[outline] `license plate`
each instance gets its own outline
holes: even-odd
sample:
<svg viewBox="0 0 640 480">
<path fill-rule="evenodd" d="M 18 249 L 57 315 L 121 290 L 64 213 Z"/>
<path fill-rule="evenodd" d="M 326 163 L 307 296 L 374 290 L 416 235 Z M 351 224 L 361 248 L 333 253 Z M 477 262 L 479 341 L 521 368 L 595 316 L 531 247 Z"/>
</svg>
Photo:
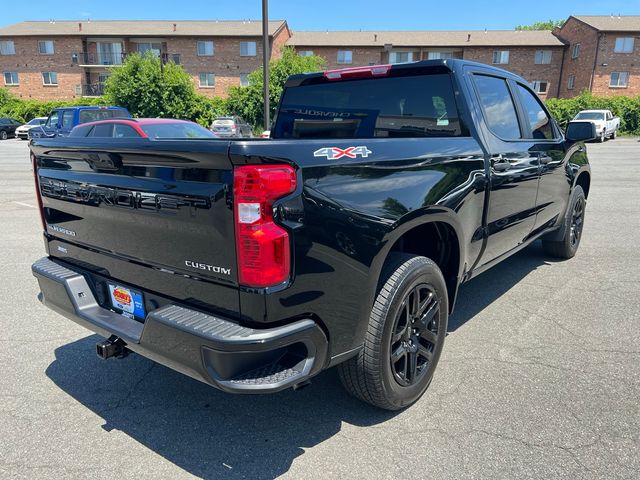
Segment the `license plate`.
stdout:
<svg viewBox="0 0 640 480">
<path fill-rule="evenodd" d="M 109 290 L 112 306 L 122 314 L 130 318 L 137 317 L 144 319 L 145 315 L 143 296 L 141 293 L 132 289 L 113 284 L 109 284 Z"/>
</svg>

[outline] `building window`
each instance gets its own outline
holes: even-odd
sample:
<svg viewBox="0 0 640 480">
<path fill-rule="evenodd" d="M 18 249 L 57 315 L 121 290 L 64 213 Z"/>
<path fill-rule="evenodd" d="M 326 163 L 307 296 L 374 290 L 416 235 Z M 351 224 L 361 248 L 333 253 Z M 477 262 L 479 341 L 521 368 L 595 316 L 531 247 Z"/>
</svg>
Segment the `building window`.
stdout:
<svg viewBox="0 0 640 480">
<path fill-rule="evenodd" d="M 452 59 L 453 57 L 453 53 L 451 52 L 439 52 L 429 51 L 427 55 L 427 59 L 429 60 L 448 59 Z"/>
<path fill-rule="evenodd" d="M 580 44 L 578 43 L 572 45 L 572 51 L 571 58 L 574 59 L 578 58 L 579 57 L 580 49 Z"/>
<path fill-rule="evenodd" d="M 212 73 L 200 73 L 199 76 L 199 86 L 202 87 L 215 87 L 215 75 Z"/>
<path fill-rule="evenodd" d="M 212 41 L 198 41 L 197 44 L 197 55 L 200 56 L 213 56 L 214 54 L 214 42 Z"/>
<path fill-rule="evenodd" d="M 181 55 L 179 54 L 171 54 L 170 58 L 173 63 L 177 65 L 180 65 L 181 63 Z"/>
<path fill-rule="evenodd" d="M 303 50 L 298 52 L 299 56 L 306 57 L 314 56 L 313 55 L 313 50 Z"/>
<path fill-rule="evenodd" d="M 5 85 L 19 85 L 19 81 L 18 72 L 4 72 L 4 79 Z"/>
<path fill-rule="evenodd" d="M 53 55 L 54 53 L 54 42 L 51 40 L 41 40 L 43 41 L 38 41 L 38 50 L 40 54 L 45 55 Z"/>
<path fill-rule="evenodd" d="M 147 52 L 151 52 L 154 57 L 160 58 L 162 50 L 162 43 L 146 42 L 140 42 L 136 44 L 137 52 L 143 56 L 147 54 Z"/>
<path fill-rule="evenodd" d="M 412 62 L 413 60 L 413 52 L 390 52 L 389 57 L 389 63 L 396 64 Z"/>
<path fill-rule="evenodd" d="M 240 74 L 240 85 L 243 86 L 248 86 L 250 85 L 249 74 L 245 74 Z"/>
<path fill-rule="evenodd" d="M 614 53 L 632 53 L 634 50 L 634 37 L 618 37 L 615 42 Z"/>
<path fill-rule="evenodd" d="M 548 81 L 537 80 L 532 82 L 532 87 L 535 92 L 539 94 L 546 94 L 548 90 Z"/>
<path fill-rule="evenodd" d="M 552 55 L 552 51 L 550 50 L 537 50 L 535 53 L 535 64 L 551 64 Z"/>
<path fill-rule="evenodd" d="M 58 85 L 58 81 L 57 74 L 56 72 L 42 72 L 42 77 L 44 86 L 45 85 Z"/>
<path fill-rule="evenodd" d="M 508 50 L 505 50 L 501 51 L 494 51 L 493 54 L 493 64 L 508 64 L 509 62 L 509 52 Z"/>
<path fill-rule="evenodd" d="M 13 41 L 9 40 L 7 41 L 0 41 L 0 55 L 15 55 L 15 45 Z"/>
<path fill-rule="evenodd" d="M 240 56 L 244 57 L 247 56 L 256 56 L 256 42 L 240 42 Z"/>
<path fill-rule="evenodd" d="M 574 88 L 575 84 L 575 76 L 576 75 L 572 74 L 568 76 L 567 87 L 568 90 L 572 90 Z"/>
<path fill-rule="evenodd" d="M 97 52 L 97 61 L 95 62 L 89 58 L 85 59 L 87 63 L 96 63 L 100 65 L 118 65 L 122 64 L 123 58 L 122 43 L 118 42 L 97 42 L 96 46 Z"/>
<path fill-rule="evenodd" d="M 337 63 L 340 64 L 351 64 L 352 62 L 352 51 L 350 50 L 338 50 L 337 55 Z"/>
<path fill-rule="evenodd" d="M 623 87 L 628 87 L 628 82 L 629 72 L 612 72 L 609 85 L 611 87 L 616 87 L 620 88 Z"/>
</svg>

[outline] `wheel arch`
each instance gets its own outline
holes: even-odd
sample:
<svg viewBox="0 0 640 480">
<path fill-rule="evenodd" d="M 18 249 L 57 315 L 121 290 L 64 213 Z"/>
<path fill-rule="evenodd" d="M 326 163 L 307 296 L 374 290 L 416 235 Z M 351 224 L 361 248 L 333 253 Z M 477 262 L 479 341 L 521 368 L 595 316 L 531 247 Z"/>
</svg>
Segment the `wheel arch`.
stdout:
<svg viewBox="0 0 640 480">
<path fill-rule="evenodd" d="M 591 176 L 588 170 L 584 170 L 579 173 L 574 182 L 574 186 L 578 185 L 582 187 L 586 198 L 588 198 L 590 186 Z"/>
<path fill-rule="evenodd" d="M 462 228 L 454 212 L 443 207 L 435 207 L 415 212 L 414 216 L 397 225 L 385 239 L 385 248 L 380 251 L 373 264 L 374 269 L 375 285 L 371 285 L 377 291 L 380 287 L 381 279 L 388 261 L 391 254 L 396 252 L 413 254 L 428 257 L 438 265 L 444 276 L 448 294 L 449 312 L 453 310 L 466 258 L 465 240 Z"/>
</svg>

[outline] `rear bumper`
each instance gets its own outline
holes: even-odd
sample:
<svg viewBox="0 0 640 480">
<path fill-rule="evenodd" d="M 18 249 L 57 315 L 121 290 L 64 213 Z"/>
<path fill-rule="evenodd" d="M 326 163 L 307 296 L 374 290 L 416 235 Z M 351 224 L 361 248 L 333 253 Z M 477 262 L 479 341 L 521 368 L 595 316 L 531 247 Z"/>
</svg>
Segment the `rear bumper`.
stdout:
<svg viewBox="0 0 640 480">
<path fill-rule="evenodd" d="M 279 327 L 264 329 L 254 329 L 241 326 L 227 319 L 196 311 L 178 304 L 169 304 L 148 313 L 144 323 L 123 316 L 99 305 L 85 277 L 71 268 L 43 257 L 32 265 L 32 271 L 40 286 L 39 300 L 46 306 L 79 324 L 105 337 L 115 335 L 126 342 L 127 348 L 173 369 L 225 391 L 235 393 L 266 393 L 279 391 L 303 382 L 323 369 L 327 356 L 327 339 L 320 327 L 312 319 L 304 319 Z"/>
</svg>

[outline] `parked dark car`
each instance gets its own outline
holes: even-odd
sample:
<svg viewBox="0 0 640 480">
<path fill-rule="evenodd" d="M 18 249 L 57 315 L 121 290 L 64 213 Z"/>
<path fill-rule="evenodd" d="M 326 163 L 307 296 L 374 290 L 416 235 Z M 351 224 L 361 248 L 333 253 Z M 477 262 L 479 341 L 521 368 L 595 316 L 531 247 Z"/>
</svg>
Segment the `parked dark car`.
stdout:
<svg viewBox="0 0 640 480">
<path fill-rule="evenodd" d="M 131 116 L 127 109 L 121 107 L 105 106 L 75 106 L 73 107 L 62 107 L 52 110 L 45 123 L 41 126 L 36 126 L 28 131 L 28 138 L 54 137 L 59 136 L 67 136 L 75 126 L 89 122 L 114 118 L 130 118 Z"/>
<path fill-rule="evenodd" d="M 0 140 L 5 140 L 16 136 L 16 130 L 21 124 L 20 122 L 12 118 L 6 117 L 2 117 L 0 120 Z"/>
<path fill-rule="evenodd" d="M 107 338 L 96 346 L 100 358 L 122 357 L 131 350 L 227 392 L 264 393 L 305 386 L 318 372 L 337 365 L 342 383 L 352 395 L 383 409 L 396 410 L 414 403 L 427 389 L 439 361 L 459 286 L 539 239 L 548 255 L 566 259 L 575 256 L 581 240 L 591 177 L 584 141 L 596 138 L 591 122 L 570 123 L 564 134 L 525 79 L 498 68 L 458 59 L 354 68 L 291 76 L 285 86 L 269 140 L 147 142 L 104 139 L 37 139 L 30 144 L 47 255 L 32 265 L 45 305 Z"/>
<path fill-rule="evenodd" d="M 149 118 L 141 118 L 139 119 L 117 119 L 92 122 L 74 127 L 70 133 L 69 137 L 110 138 L 142 138 L 151 140 L 166 139 L 211 139 L 218 138 L 214 133 L 196 123 L 189 121 L 173 119 Z"/>
<path fill-rule="evenodd" d="M 236 116 L 230 116 L 228 117 L 217 117 L 213 122 L 211 126 L 211 131 L 222 138 L 252 138 L 253 134 L 252 127 L 240 117 Z"/>
</svg>

